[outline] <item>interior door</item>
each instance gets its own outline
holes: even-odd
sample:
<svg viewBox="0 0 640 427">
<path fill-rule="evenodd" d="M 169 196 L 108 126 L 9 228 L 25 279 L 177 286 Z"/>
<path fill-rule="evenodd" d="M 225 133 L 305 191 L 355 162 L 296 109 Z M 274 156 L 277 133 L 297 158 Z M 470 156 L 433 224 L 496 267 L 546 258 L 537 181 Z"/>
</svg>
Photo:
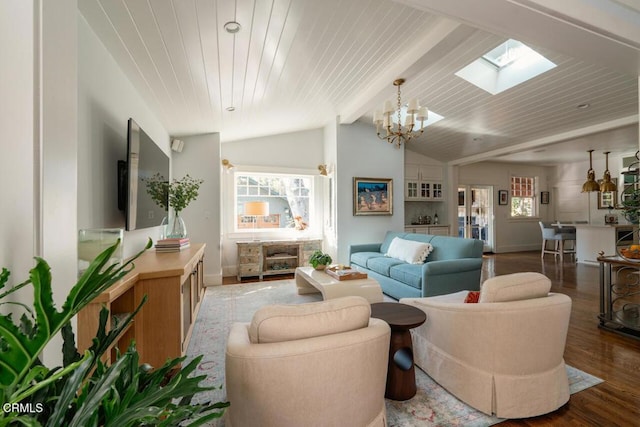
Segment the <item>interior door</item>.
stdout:
<svg viewBox="0 0 640 427">
<path fill-rule="evenodd" d="M 468 238 L 478 239 L 483 241 L 483 252 L 489 252 L 493 251 L 494 239 L 493 220 L 494 216 L 493 207 L 493 186 L 467 185 L 458 187 L 458 236 Z"/>
</svg>

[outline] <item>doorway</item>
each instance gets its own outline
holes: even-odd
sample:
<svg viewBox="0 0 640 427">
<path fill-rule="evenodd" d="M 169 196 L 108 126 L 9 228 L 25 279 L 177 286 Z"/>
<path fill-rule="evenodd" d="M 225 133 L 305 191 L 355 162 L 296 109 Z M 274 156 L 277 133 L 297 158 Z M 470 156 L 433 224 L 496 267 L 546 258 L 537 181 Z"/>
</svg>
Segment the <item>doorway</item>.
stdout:
<svg viewBox="0 0 640 427">
<path fill-rule="evenodd" d="M 470 185 L 458 186 L 458 236 L 468 238 L 478 239 L 483 241 L 483 252 L 492 252 L 494 248 L 494 238 L 493 188 L 492 186 Z"/>
</svg>

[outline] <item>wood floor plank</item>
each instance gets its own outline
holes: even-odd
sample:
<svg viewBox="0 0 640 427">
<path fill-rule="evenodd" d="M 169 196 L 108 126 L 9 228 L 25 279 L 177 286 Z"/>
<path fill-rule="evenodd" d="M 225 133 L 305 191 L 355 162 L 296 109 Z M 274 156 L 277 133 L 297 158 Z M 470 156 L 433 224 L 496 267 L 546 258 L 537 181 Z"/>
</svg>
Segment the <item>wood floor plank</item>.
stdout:
<svg viewBox="0 0 640 427">
<path fill-rule="evenodd" d="M 539 251 L 504 254 L 484 255 L 483 280 L 493 276 L 525 271 L 536 271 L 544 274 L 552 280 L 552 291 L 566 294 L 572 298 L 572 311 L 564 356 L 566 363 L 605 380 L 603 383 L 572 395 L 568 403 L 558 410 L 540 417 L 505 421 L 499 426 L 640 426 L 640 340 L 626 337 L 598 328 L 599 300 L 599 267 L 573 263 L 570 257 L 562 263 L 549 254 L 541 261 Z"/>
<path fill-rule="evenodd" d="M 541 260 L 539 251 L 484 255 L 482 281 L 494 276 L 527 271 L 541 272 L 552 280 L 552 291 L 566 294 L 572 298 L 572 310 L 564 357 L 567 364 L 603 379 L 603 383 L 572 395 L 568 403 L 552 413 L 537 417 L 501 422 L 499 426 L 640 426 L 640 340 L 626 337 L 598 328 L 599 300 L 599 267 L 573 263 L 572 257 L 567 257 L 562 264 L 550 254 Z M 224 284 L 236 283 L 233 278 L 225 278 Z"/>
</svg>

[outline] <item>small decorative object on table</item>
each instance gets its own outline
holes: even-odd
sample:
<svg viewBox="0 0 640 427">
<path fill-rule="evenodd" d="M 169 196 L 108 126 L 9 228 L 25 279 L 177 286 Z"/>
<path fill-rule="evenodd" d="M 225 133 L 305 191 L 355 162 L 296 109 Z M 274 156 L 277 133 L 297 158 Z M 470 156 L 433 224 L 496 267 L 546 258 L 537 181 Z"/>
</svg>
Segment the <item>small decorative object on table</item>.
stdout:
<svg viewBox="0 0 640 427">
<path fill-rule="evenodd" d="M 80 229 L 78 235 L 78 278 L 82 275 L 88 267 L 90 263 L 101 253 L 106 249 L 112 246 L 118 241 L 122 242 L 124 237 L 124 230 L 120 228 L 106 228 L 104 229 Z M 123 252 L 122 245 L 119 245 L 116 251 L 114 251 L 113 256 L 109 261 L 112 263 L 119 264 L 123 262 Z"/>
<path fill-rule="evenodd" d="M 155 247 L 157 252 L 177 252 L 190 247 L 190 238 L 166 238 L 157 241 Z"/>
<path fill-rule="evenodd" d="M 332 262 L 331 256 L 319 250 L 316 250 L 309 259 L 309 262 L 315 270 L 324 270 L 328 264 Z"/>
<path fill-rule="evenodd" d="M 174 209 L 166 223 L 163 219 L 163 224 L 166 224 L 166 229 L 162 236 L 164 238 L 183 238 L 187 237 L 187 232 L 186 227 L 180 213 L 188 206 L 190 202 L 196 200 L 200 186 L 204 181 L 200 179 L 191 178 L 188 174 L 179 180 L 175 179 L 171 183 L 158 173 L 150 178 L 144 179 L 148 193 L 151 197 L 158 205 L 166 210 L 170 207 Z M 168 200 L 168 207 L 166 204 Z"/>
<path fill-rule="evenodd" d="M 368 277 L 367 273 L 363 273 L 351 268 L 350 266 L 337 265 L 326 268 L 325 272 L 339 281 L 350 280 L 366 279 Z"/>
</svg>

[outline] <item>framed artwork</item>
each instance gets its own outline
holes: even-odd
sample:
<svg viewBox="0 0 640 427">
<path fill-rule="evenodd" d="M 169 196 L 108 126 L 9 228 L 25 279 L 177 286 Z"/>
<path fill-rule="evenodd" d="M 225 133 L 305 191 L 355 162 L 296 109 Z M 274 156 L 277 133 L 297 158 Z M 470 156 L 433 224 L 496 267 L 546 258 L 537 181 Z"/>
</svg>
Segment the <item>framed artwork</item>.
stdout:
<svg viewBox="0 0 640 427">
<path fill-rule="evenodd" d="M 498 203 L 500 205 L 507 205 L 508 203 L 508 191 L 506 190 L 499 190 L 498 193 L 499 198 Z"/>
<path fill-rule="evenodd" d="M 611 192 L 597 192 L 598 197 L 597 206 L 598 209 L 611 209 L 619 207 L 618 198 L 618 191 L 613 191 Z M 617 178 L 612 178 L 612 182 L 617 186 Z M 601 184 L 602 180 L 598 180 L 598 184 Z"/>
<path fill-rule="evenodd" d="M 393 201 L 393 184 L 392 179 L 384 178 L 369 178 L 353 177 L 353 209 L 354 215 L 393 215 L 392 205 Z"/>
<path fill-rule="evenodd" d="M 550 200 L 550 195 L 548 191 L 542 191 L 541 194 L 540 203 L 543 204 L 549 204 Z"/>
</svg>

